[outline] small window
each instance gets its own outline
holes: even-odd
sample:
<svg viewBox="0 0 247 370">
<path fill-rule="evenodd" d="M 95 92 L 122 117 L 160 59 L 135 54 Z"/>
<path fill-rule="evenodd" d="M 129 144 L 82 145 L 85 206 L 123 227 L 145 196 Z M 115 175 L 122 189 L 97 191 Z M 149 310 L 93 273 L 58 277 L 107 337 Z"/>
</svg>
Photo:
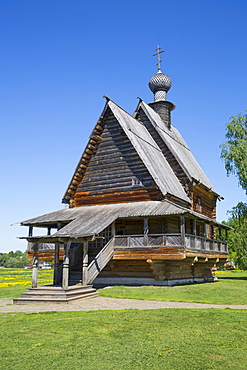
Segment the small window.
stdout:
<svg viewBox="0 0 247 370">
<path fill-rule="evenodd" d="M 142 180 L 137 179 L 133 179 L 132 177 L 132 187 L 137 186 L 143 186 Z"/>
</svg>

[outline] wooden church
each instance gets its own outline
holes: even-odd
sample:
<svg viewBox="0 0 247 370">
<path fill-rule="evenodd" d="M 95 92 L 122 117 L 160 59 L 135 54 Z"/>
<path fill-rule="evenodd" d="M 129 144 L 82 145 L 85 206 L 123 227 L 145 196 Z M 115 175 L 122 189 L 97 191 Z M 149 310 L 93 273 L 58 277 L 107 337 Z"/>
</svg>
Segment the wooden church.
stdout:
<svg viewBox="0 0 247 370">
<path fill-rule="evenodd" d="M 20 224 L 30 227 L 27 238 L 29 255 L 33 258 L 32 288 L 20 298 L 16 299 L 15 303 L 54 301 L 59 302 L 69 302 L 75 299 L 90 297 L 97 295 L 95 287 L 115 285 L 152 285 L 157 286 L 209 282 L 215 280 L 213 269 L 224 264 L 227 259 L 227 226 L 216 221 L 216 205 L 219 195 L 195 159 L 179 132 L 171 123 L 171 111 L 175 108 L 174 104 L 166 100 L 166 95 L 171 86 L 171 79 L 160 70 L 160 49 L 158 46 L 158 72 L 149 80 L 149 86 L 154 95 L 154 102 L 147 104 L 140 99 L 133 116 L 128 113 L 107 97 L 104 108 L 92 132 L 63 198 L 62 202 L 68 204 L 68 208 L 63 209 L 24 221 Z M 52 260 L 54 264 L 54 285 L 47 287 L 37 287 L 38 273 L 38 260 Z M 45 236 L 34 235 L 33 228 L 44 228 L 48 231 Z"/>
</svg>

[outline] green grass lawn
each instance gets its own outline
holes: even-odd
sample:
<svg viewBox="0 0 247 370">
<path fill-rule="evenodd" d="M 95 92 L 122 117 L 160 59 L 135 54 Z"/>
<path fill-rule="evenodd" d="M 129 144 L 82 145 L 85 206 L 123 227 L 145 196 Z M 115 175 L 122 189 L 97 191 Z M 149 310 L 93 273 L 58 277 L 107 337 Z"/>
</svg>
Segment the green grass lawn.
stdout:
<svg viewBox="0 0 247 370">
<path fill-rule="evenodd" d="M 0 314 L 0 356 L 1 369 L 11 370 L 22 369 L 66 369 L 109 370 L 150 369 L 154 370 L 167 369 L 171 370 L 198 369 L 202 370 L 225 369 L 246 369 L 246 323 L 247 315 L 246 311 L 228 309 L 224 310 L 168 309 L 151 310 L 96 311 L 86 312 L 51 312 L 35 314 Z"/>
<path fill-rule="evenodd" d="M 27 291 L 31 287 L 32 275 L 32 269 L 9 269 L 5 268 L 0 270 L 0 298 L 4 298 L 9 297 L 15 298 L 19 297 L 21 293 Z M 51 284 L 53 277 L 53 270 L 45 270 L 39 269 L 38 274 L 38 285 L 44 285 Z"/>
<path fill-rule="evenodd" d="M 213 283 L 195 284 L 181 286 L 167 287 L 162 287 L 146 286 L 139 287 L 117 286 L 100 290 L 100 295 L 107 297 L 127 298 L 138 299 L 162 300 L 167 301 L 192 302 L 219 304 L 247 304 L 247 271 L 242 272 L 230 271 L 225 272 L 223 271 L 215 274 L 219 277 L 219 281 Z"/>
<path fill-rule="evenodd" d="M 141 287 L 129 287 L 123 286 L 119 287 L 118 286 L 100 290 L 100 296 L 123 298 L 144 299 L 172 301 L 221 304 L 247 304 L 247 271 L 240 272 L 236 271 L 216 272 L 219 282 L 200 284 L 196 284 L 171 287 L 155 287 L 151 286 Z M 31 284 L 31 270 L 17 269 L 0 269 L 0 298 L 10 297 L 14 298 L 19 297 L 22 292 L 27 291 Z M 53 274 L 53 270 L 39 270 L 39 285 L 46 285 L 52 283 Z"/>
</svg>

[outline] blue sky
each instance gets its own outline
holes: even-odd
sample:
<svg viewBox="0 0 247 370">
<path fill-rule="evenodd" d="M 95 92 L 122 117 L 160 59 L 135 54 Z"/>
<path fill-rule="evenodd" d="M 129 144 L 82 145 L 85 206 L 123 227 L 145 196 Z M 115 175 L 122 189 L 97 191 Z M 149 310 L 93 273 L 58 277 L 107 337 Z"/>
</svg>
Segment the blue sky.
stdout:
<svg viewBox="0 0 247 370">
<path fill-rule="evenodd" d="M 152 56 L 158 42 L 165 51 L 162 55 L 162 71 L 171 77 L 173 85 L 167 97 L 177 107 L 172 114 L 172 122 L 180 131 L 200 164 L 217 190 L 226 199 L 218 204 L 218 221 L 226 219 L 226 212 L 240 201 L 246 201 L 246 197 L 234 176 L 226 177 L 224 165 L 220 157 L 219 145 L 224 141 L 225 127 L 229 117 L 247 109 L 247 53 L 246 49 L 247 29 L 246 20 L 247 2 L 243 0 L 196 0 L 150 1 L 144 0 L 106 1 L 60 0 L 0 0 L 0 119 L 1 127 L 0 144 L 1 178 L 0 189 L 1 193 L 0 252 L 26 248 L 26 242 L 16 238 L 27 234 L 26 228 L 10 224 L 62 208 L 61 200 L 90 133 L 104 106 L 102 96 L 106 95 L 130 113 L 135 110 L 138 95 L 147 103 L 153 101 L 153 95 L 146 84 L 156 71 L 156 59 Z"/>
</svg>

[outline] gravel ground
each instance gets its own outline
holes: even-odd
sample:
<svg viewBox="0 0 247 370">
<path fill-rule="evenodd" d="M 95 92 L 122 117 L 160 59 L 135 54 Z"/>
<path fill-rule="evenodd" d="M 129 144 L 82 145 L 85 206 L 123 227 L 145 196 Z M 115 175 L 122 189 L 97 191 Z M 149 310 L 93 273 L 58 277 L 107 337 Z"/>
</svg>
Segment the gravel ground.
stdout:
<svg viewBox="0 0 247 370">
<path fill-rule="evenodd" d="M 153 301 L 151 300 L 124 299 L 104 297 L 98 297 L 95 298 L 80 300 L 67 304 L 44 304 L 12 305 L 12 299 L 8 298 L 4 298 L 0 299 L 0 313 L 16 313 L 20 312 L 29 313 L 45 312 L 50 311 L 81 311 L 104 310 L 143 309 L 175 308 L 218 308 L 222 309 L 226 308 L 237 309 L 247 309 L 247 305 L 226 305 L 206 304 L 182 302 Z"/>
</svg>

